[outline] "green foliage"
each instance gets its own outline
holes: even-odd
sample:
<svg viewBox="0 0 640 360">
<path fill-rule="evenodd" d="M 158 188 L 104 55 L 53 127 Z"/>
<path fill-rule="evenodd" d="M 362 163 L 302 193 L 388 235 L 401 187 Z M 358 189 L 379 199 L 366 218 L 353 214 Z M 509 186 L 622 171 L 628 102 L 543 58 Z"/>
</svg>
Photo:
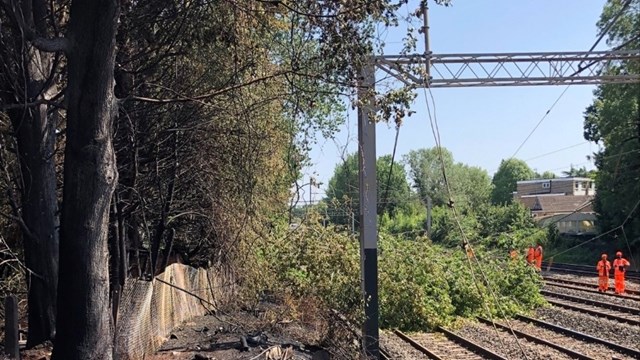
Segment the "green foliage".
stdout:
<svg viewBox="0 0 640 360">
<path fill-rule="evenodd" d="M 498 249 L 505 253 L 512 249 L 523 250 L 530 245 L 537 243 L 546 244 L 552 230 L 538 227 L 527 209 L 520 202 L 504 206 L 485 205 L 472 212 L 463 212 L 458 217 L 459 225 L 450 209 L 439 207 L 434 208 L 432 213 L 433 221 L 431 237 L 434 242 L 450 246 L 459 246 L 464 242 L 460 230 L 464 232 L 466 239 L 473 244 L 480 244 L 491 249 Z"/>
<path fill-rule="evenodd" d="M 520 203 L 515 203 L 505 206 L 486 206 L 476 214 L 481 225 L 480 237 L 489 237 L 516 230 L 523 229 L 536 228 L 536 225 L 528 209 Z"/>
<path fill-rule="evenodd" d="M 407 207 L 396 212 L 392 217 L 388 212 L 379 217 L 379 228 L 381 232 L 397 235 L 412 240 L 418 236 L 423 235 L 426 229 L 426 221 L 427 209 L 418 201 L 414 201 L 409 203 Z"/>
<path fill-rule="evenodd" d="M 569 170 L 565 171 L 562 172 L 562 175 L 568 177 L 574 177 L 595 178 L 596 174 L 596 170 L 587 170 L 586 167 L 576 168 L 572 165 L 571 165 Z"/>
<path fill-rule="evenodd" d="M 401 240 L 395 237 L 381 235 L 380 273 L 379 278 L 381 326 L 385 328 L 398 328 L 406 330 L 424 330 L 447 324 L 452 320 L 456 310 L 449 293 L 449 284 L 447 280 L 440 251 L 422 238 L 412 241 Z"/>
<path fill-rule="evenodd" d="M 463 244 L 463 238 L 461 234 L 461 229 L 467 239 L 477 239 L 479 236 L 480 225 L 477 218 L 469 213 L 465 214 L 460 214 L 457 219 L 454 215 L 451 209 L 443 206 L 438 206 L 433 208 L 432 213 L 432 223 L 431 238 L 435 242 L 454 247 Z"/>
<path fill-rule="evenodd" d="M 331 221 L 336 224 L 349 224 L 350 220 L 350 214 L 359 214 L 358 171 L 358 156 L 356 152 L 348 156 L 344 162 L 336 166 L 333 177 L 329 180 L 327 192 L 327 199 Z M 411 191 L 406 178 L 406 173 L 402 165 L 395 160 L 390 178 L 391 162 L 391 155 L 386 155 L 377 159 L 376 164 L 377 168 L 378 202 L 377 213 L 380 215 L 385 213 L 394 214 L 399 210 L 408 208 L 411 196 Z"/>
<path fill-rule="evenodd" d="M 632 212 L 640 198 L 640 159 L 638 155 L 640 148 L 640 84 L 613 84 L 599 86 L 595 92 L 595 100 L 585 111 L 584 138 L 600 145 L 602 149 L 593 155 L 598 172 L 595 176 L 597 191 L 594 208 L 598 215 L 598 224 L 601 231 L 607 231 L 621 225 L 631 215 L 625 226 L 625 232 L 633 248 L 638 249 L 640 245 L 640 219 L 636 212 Z M 622 50 L 637 49 L 640 45 L 637 35 L 640 31 L 640 17 L 637 12 L 640 1 L 635 0 L 615 23 L 608 32 L 608 42 L 611 47 L 620 46 Z M 605 70 L 606 74 L 617 74 L 621 73 L 640 74 L 640 64 L 636 61 L 628 62 L 611 62 Z M 621 9 L 622 2 L 610 0 L 605 5 L 598 26 L 602 30 Z"/>
<path fill-rule="evenodd" d="M 494 186 L 491 196 L 492 203 L 497 205 L 504 204 L 510 204 L 514 198 L 512 194 L 517 188 L 517 181 L 532 179 L 535 174 L 524 161 L 518 159 L 510 158 L 512 159 L 502 160 L 498 170 L 494 175 L 492 182 Z"/>
<path fill-rule="evenodd" d="M 450 325 L 458 316 L 471 317 L 480 315 L 487 316 L 487 310 L 494 316 L 507 315 L 529 310 L 543 303 L 538 291 L 540 285 L 539 276 L 522 262 L 509 260 L 506 252 L 498 251 L 498 255 L 479 249 L 475 252 L 480 264 L 473 261 L 473 275 L 470 269 L 468 260 L 460 248 L 448 248 L 434 244 L 423 236 L 408 240 L 381 231 L 379 243 L 379 281 L 381 325 L 386 328 L 399 328 L 403 330 L 428 330 L 440 325 Z M 278 225 L 272 236 L 253 248 L 253 258 L 246 262 L 246 275 L 252 284 L 277 294 L 288 294 L 296 297 L 315 299 L 328 308 L 337 309 L 353 319 L 359 319 L 362 303 L 359 280 L 359 243 L 357 239 L 332 227 L 314 225 L 304 225 L 293 231 L 286 230 L 286 224 Z"/>
<path fill-rule="evenodd" d="M 426 198 L 431 198 L 434 206 L 449 204 L 449 193 L 446 187 L 443 171 L 443 162 L 453 201 L 458 208 L 474 208 L 488 202 L 491 192 L 491 185 L 489 177 L 485 170 L 460 163 L 455 163 L 452 153 L 446 149 L 431 148 L 410 151 L 404 158 L 410 169 L 410 176 L 421 199 L 426 202 Z"/>
<path fill-rule="evenodd" d="M 537 179 L 554 179 L 558 176 L 556 174 L 550 171 L 546 171 L 541 174 L 540 174 L 536 172 L 534 174 L 534 178 Z"/>
</svg>

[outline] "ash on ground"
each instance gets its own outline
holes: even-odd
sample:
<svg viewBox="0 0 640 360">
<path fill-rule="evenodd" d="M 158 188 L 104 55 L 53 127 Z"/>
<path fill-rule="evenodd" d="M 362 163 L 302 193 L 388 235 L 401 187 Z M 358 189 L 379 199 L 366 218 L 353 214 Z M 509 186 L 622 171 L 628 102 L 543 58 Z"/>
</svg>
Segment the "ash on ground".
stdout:
<svg viewBox="0 0 640 360">
<path fill-rule="evenodd" d="M 276 306 L 270 306 L 257 311 L 242 311 L 226 314 L 199 316 L 184 323 L 173 331 L 156 354 L 146 358 L 150 360 L 163 360 L 167 359 L 190 360 L 265 359 L 273 360 L 304 359 L 316 360 L 352 358 L 357 354 L 357 342 L 346 340 L 346 347 L 344 340 L 349 338 L 349 330 L 331 329 L 326 328 L 337 324 L 327 319 L 301 319 L 295 320 L 288 318 L 286 309 L 281 310 Z M 338 337 L 344 341 L 339 345 L 326 340 L 335 336 L 328 334 L 333 332 Z"/>
</svg>

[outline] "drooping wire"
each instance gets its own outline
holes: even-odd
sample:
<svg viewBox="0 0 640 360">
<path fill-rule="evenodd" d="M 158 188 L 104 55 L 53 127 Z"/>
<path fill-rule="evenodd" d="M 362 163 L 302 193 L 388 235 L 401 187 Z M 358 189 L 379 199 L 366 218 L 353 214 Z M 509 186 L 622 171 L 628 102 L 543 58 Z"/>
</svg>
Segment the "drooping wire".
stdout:
<svg viewBox="0 0 640 360">
<path fill-rule="evenodd" d="M 630 258 L 631 258 L 632 262 L 637 269 L 639 265 L 639 264 L 635 262 L 635 261 L 630 245 L 625 231 L 624 226 L 621 226 L 621 230 L 626 243 Z"/>
<path fill-rule="evenodd" d="M 553 109 L 558 103 L 567 91 L 571 85 L 567 85 L 560 95 L 556 99 L 549 109 L 545 113 L 538 122 L 535 126 L 529 133 L 526 138 L 522 141 L 516 150 L 509 159 L 513 159 L 527 142 L 535 132 L 541 124 L 547 117 Z"/>
<path fill-rule="evenodd" d="M 579 247 L 612 233 L 622 229 L 624 231 L 624 227 L 628 222 L 633 214 L 640 204 L 640 200 L 639 198 L 635 205 L 627 215 L 624 221 L 619 225 L 605 232 L 585 241 L 578 244 L 570 248 L 563 250 L 548 257 L 549 258 L 553 258 L 557 256 L 565 253 Z"/>
<path fill-rule="evenodd" d="M 400 128 L 400 124 L 396 124 L 396 131 L 393 150 L 392 155 L 389 172 L 388 173 L 386 186 L 385 190 L 385 194 L 383 200 L 384 204 L 388 202 L 388 198 L 390 185 L 392 174 L 397 147 L 399 136 Z"/>
<path fill-rule="evenodd" d="M 528 360 L 527 355 L 512 327 L 511 322 L 506 318 L 506 313 L 502 307 L 498 298 L 488 278 L 484 272 L 476 256 L 471 256 L 474 252 L 470 244 L 462 226 L 456 210 L 449 181 L 446 175 L 446 169 L 442 149 L 439 128 L 436 113 L 436 105 L 434 96 L 430 88 L 428 89 L 429 97 L 427 96 L 427 90 L 423 88 L 429 121 L 437 150 L 443 176 L 443 179 L 449 200 L 448 204 L 451 209 L 456 224 L 463 240 L 463 246 L 473 281 L 480 296 L 483 297 L 480 287 L 473 268 L 473 260 L 475 260 L 479 272 L 491 296 L 494 300 L 499 312 L 505 320 L 511 334 L 512 334 L 519 349 L 522 352 L 524 359 Z M 496 334 L 498 331 L 495 321 L 487 304 L 483 302 L 489 319 L 493 326 Z M 429 105 L 429 98 L 430 96 L 433 106 L 433 117 Z"/>
<path fill-rule="evenodd" d="M 583 142 L 555 150 L 539 155 L 523 160 L 526 161 L 524 162 L 529 161 L 537 159 L 561 152 L 570 149 L 583 145 L 588 143 L 588 141 L 583 141 Z"/>
</svg>

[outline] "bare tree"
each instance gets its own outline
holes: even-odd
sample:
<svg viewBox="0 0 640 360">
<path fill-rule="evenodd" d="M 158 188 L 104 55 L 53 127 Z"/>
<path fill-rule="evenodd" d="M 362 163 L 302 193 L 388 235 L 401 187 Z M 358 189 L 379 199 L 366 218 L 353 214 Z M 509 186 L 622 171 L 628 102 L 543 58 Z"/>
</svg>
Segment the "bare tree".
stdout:
<svg viewBox="0 0 640 360">
<path fill-rule="evenodd" d="M 1 2 L 0 15 L 7 22 L 0 34 L 0 56 L 2 63 L 0 70 L 0 98 L 4 103 L 13 105 L 7 112 L 11 121 L 16 147 L 15 152 L 19 160 L 21 176 L 17 179 L 17 187 L 20 191 L 20 199 L 12 199 L 13 218 L 20 224 L 24 247 L 25 262 L 28 269 L 28 331 L 27 346 L 31 347 L 52 338 L 55 332 L 56 293 L 58 277 L 58 205 L 54 156 L 56 136 L 56 123 L 53 108 L 49 105 L 59 92 L 56 70 L 59 64 L 59 56 L 48 50 L 48 45 L 39 40 L 50 36 L 55 32 L 51 24 L 56 21 L 53 11 L 53 6 L 44 1 L 16 1 Z"/>
<path fill-rule="evenodd" d="M 110 311 L 107 245 L 108 219 L 111 198 L 117 182 L 116 161 L 112 141 L 112 122 L 117 110 L 114 93 L 115 38 L 119 13 L 119 2 L 115 0 L 74 0 L 71 5 L 69 27 L 67 37 L 69 44 L 67 51 L 68 65 L 67 112 L 67 138 L 64 167 L 64 186 L 60 241 L 60 272 L 57 332 L 52 358 L 69 360 L 94 359 L 111 359 L 113 355 L 113 325 Z"/>
</svg>

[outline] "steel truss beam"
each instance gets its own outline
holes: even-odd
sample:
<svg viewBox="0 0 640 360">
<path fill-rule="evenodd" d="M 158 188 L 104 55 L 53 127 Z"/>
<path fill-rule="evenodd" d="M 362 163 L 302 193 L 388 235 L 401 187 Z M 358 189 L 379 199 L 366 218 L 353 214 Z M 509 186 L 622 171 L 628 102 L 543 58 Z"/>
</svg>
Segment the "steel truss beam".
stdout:
<svg viewBox="0 0 640 360">
<path fill-rule="evenodd" d="M 444 87 L 514 86 L 622 83 L 640 83 L 640 75 L 628 74 L 602 75 L 602 70 L 610 64 L 632 61 L 640 61 L 640 51 L 616 51 L 566 52 L 504 53 L 470 54 L 435 54 L 402 56 L 398 55 L 376 56 L 375 61 L 378 68 L 391 75 L 410 86 L 439 88 Z M 429 81 L 424 81 L 427 76 Z"/>
</svg>

